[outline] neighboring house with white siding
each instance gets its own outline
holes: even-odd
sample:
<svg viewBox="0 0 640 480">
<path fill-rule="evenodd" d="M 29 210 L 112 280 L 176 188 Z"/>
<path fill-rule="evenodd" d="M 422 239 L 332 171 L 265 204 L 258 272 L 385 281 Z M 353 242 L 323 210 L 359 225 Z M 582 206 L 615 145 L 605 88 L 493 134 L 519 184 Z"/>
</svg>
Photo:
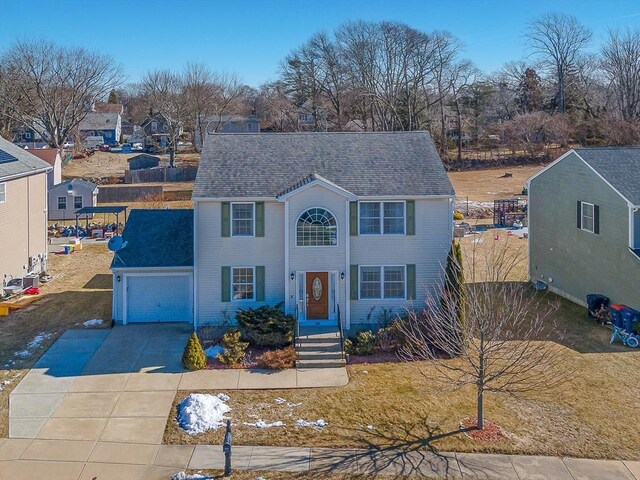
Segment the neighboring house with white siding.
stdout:
<svg viewBox="0 0 640 480">
<path fill-rule="evenodd" d="M 218 134 L 206 137 L 193 194 L 193 321 L 195 326 L 234 322 L 237 309 L 279 304 L 302 325 L 336 326 L 339 314 L 345 328 L 353 330 L 373 327 L 385 310 L 399 312 L 406 308 L 422 308 L 427 291 L 440 281 L 453 236 L 453 189 L 429 134 L 425 132 L 348 133 Z M 123 291 L 126 307 L 121 300 L 114 307 L 114 319 L 124 322 L 139 309 L 131 306 L 137 299 Z M 165 265 L 165 270 L 173 268 L 183 274 L 185 265 Z M 150 278 L 144 290 L 153 290 L 154 280 Z M 183 285 L 185 280 L 174 276 L 175 285 Z"/>
<path fill-rule="evenodd" d="M 51 187 L 48 192 L 49 210 L 49 220 L 76 220 L 75 211 L 84 207 L 95 207 L 97 204 L 98 186 L 95 184 L 82 179 L 74 178 L 65 181 Z M 82 218 L 93 218 L 94 214 L 83 214 Z"/>
<path fill-rule="evenodd" d="M 49 164 L 23 149 L 0 137 L 0 288 L 12 277 L 20 277 L 30 273 L 39 273 L 46 270 L 47 254 L 47 173 L 53 169 Z"/>
<path fill-rule="evenodd" d="M 612 303 L 622 304 L 640 310 L 640 147 L 605 147 L 601 148 L 580 148 L 571 150 L 528 180 L 529 205 L 529 272 L 532 281 L 544 281 L 550 290 L 579 304 L 586 305 L 586 295 L 596 293 L 608 296 Z"/>
</svg>

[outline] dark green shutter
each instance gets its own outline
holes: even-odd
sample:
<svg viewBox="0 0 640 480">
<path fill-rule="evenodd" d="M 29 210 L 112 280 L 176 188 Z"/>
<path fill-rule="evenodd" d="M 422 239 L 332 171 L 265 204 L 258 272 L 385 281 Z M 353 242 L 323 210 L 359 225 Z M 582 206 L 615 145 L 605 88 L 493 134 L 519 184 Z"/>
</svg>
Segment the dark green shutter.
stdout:
<svg viewBox="0 0 640 480">
<path fill-rule="evenodd" d="M 350 300 L 358 300 L 359 296 L 358 288 L 359 278 L 359 272 L 358 265 L 350 265 Z"/>
<path fill-rule="evenodd" d="M 230 216 L 230 202 L 222 202 L 221 205 L 221 237 L 230 237 L 230 225 L 231 221 Z"/>
<path fill-rule="evenodd" d="M 600 231 L 599 208 L 599 206 L 598 205 L 594 205 L 594 233 L 599 235 Z"/>
<path fill-rule="evenodd" d="M 350 236 L 358 236 L 358 202 L 350 202 L 350 219 L 349 217 L 350 225 Z"/>
<path fill-rule="evenodd" d="M 581 219 L 582 214 L 581 205 L 581 201 L 577 201 L 577 228 L 581 228 L 582 224 L 581 223 L 582 217 Z"/>
<path fill-rule="evenodd" d="M 417 265 L 413 264 L 406 265 L 407 285 L 407 299 L 416 300 L 416 266 Z"/>
<path fill-rule="evenodd" d="M 264 216 L 264 202 L 255 202 L 255 237 L 264 237 L 265 228 L 264 221 L 265 221 Z"/>
<path fill-rule="evenodd" d="M 255 297 L 256 301 L 261 302 L 265 301 L 265 266 L 256 266 L 255 268 L 256 282 L 255 280 L 256 288 L 256 293 Z"/>
<path fill-rule="evenodd" d="M 406 235 L 415 235 L 415 201 L 409 199 L 406 203 Z"/>
<path fill-rule="evenodd" d="M 230 267 L 223 266 L 221 274 L 221 302 L 231 302 L 231 280 L 230 276 L 231 274 Z"/>
</svg>

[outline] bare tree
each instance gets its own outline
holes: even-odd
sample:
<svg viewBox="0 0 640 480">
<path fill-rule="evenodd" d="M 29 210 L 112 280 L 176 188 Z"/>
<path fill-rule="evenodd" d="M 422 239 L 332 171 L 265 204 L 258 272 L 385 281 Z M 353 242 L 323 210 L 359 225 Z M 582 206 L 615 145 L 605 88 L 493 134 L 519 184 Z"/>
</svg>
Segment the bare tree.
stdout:
<svg viewBox="0 0 640 480">
<path fill-rule="evenodd" d="M 602 66 L 622 117 L 625 121 L 632 121 L 640 119 L 640 28 L 622 33 L 615 31 L 610 31 L 607 39 L 601 50 L 602 60 Z"/>
<path fill-rule="evenodd" d="M 433 292 L 428 292 L 426 300 L 427 308 L 421 313 L 409 312 L 406 320 L 399 325 L 407 340 L 399 354 L 407 361 L 428 360 L 438 374 L 437 379 L 455 389 L 471 385 L 475 387 L 477 400 L 477 429 L 484 429 L 485 407 L 485 392 L 517 394 L 533 391 L 547 391 L 564 380 L 563 351 L 554 344 L 545 340 L 556 333 L 550 326 L 557 306 L 549 301 L 544 295 L 536 293 L 528 284 L 511 280 L 519 269 L 519 260 L 512 255 L 504 242 L 496 243 L 483 254 L 476 254 L 474 246 L 465 264 L 471 267 L 471 274 L 464 275 L 472 280 L 463 289 L 465 312 L 463 321 L 459 321 L 457 296 L 443 295 L 447 288 Z"/>
<path fill-rule="evenodd" d="M 534 52 L 539 56 L 546 66 L 553 70 L 557 83 L 557 106 L 560 113 L 566 113 L 565 93 L 567 77 L 573 67 L 580 54 L 588 44 L 592 35 L 591 31 L 586 27 L 580 24 L 574 16 L 558 13 L 547 13 L 529 24 L 529 28 L 526 35 Z"/>
<path fill-rule="evenodd" d="M 44 40 L 18 41 L 10 47 L 0 60 L 0 80 L 4 85 L 0 90 L 0 102 L 5 106 L 7 115 L 20 123 L 33 129 L 43 137 L 52 147 L 61 148 L 67 138 L 71 136 L 89 111 L 89 106 L 95 101 L 104 100 L 110 91 L 118 85 L 122 78 L 121 66 L 115 64 L 111 57 L 100 53 L 93 53 L 81 48 L 61 47 L 52 42 Z"/>
<path fill-rule="evenodd" d="M 141 92 L 153 112 L 163 116 L 167 126 L 167 149 L 169 153 L 169 164 L 173 168 L 175 160 L 175 154 L 179 137 L 188 118 L 189 106 L 186 100 L 184 78 L 179 74 L 166 70 L 154 70 L 146 73 L 140 85 Z"/>
</svg>

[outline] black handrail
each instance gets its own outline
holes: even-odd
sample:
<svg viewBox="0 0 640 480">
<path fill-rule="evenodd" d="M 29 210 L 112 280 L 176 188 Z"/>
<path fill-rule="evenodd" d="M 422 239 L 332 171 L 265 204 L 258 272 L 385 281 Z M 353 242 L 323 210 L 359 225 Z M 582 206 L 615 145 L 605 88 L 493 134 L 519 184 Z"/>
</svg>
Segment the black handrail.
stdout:
<svg viewBox="0 0 640 480">
<path fill-rule="evenodd" d="M 339 331 L 340 344 L 341 352 L 343 359 L 345 358 L 344 341 L 344 336 L 342 323 L 339 304 L 338 306 L 337 304 L 337 316 Z"/>
</svg>

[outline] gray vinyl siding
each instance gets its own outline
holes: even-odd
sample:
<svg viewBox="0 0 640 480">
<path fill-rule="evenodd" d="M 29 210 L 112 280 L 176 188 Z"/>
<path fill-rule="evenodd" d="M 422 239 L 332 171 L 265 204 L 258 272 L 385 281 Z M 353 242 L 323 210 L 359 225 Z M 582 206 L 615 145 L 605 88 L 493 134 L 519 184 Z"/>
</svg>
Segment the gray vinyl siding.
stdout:
<svg viewBox="0 0 640 480">
<path fill-rule="evenodd" d="M 451 208 L 449 199 L 415 200 L 415 235 L 362 235 L 351 237 L 350 263 L 354 265 L 399 265 L 416 264 L 416 299 L 412 302 L 391 299 L 379 300 L 363 300 L 351 301 L 351 320 L 352 330 L 356 330 L 369 323 L 377 323 L 384 309 L 396 313 L 401 313 L 407 308 L 424 308 L 426 296 L 432 291 L 434 285 L 440 281 L 451 243 Z"/>
<path fill-rule="evenodd" d="M 600 293 L 606 295 L 615 303 L 621 303 L 640 310 L 640 261 L 629 249 L 629 229 L 631 212 L 628 203 L 577 157 L 573 152 L 530 182 L 529 201 L 530 276 L 532 280 L 544 279 L 553 291 L 584 305 L 588 293 Z M 599 206 L 600 234 L 590 233 L 577 228 L 577 201 L 588 202 Z"/>
<path fill-rule="evenodd" d="M 49 189 L 48 195 L 49 209 L 49 220 L 75 220 L 74 197 L 68 195 L 67 185 L 59 184 Z M 74 196 L 82 196 L 83 200 L 83 207 L 93 206 L 97 206 L 97 191 L 94 196 L 94 190 L 90 188 L 82 186 L 74 186 Z M 63 197 L 67 198 L 66 209 L 62 210 L 58 208 L 58 197 Z M 94 214 L 88 214 L 88 218 L 93 218 Z M 82 215 L 81 220 L 85 219 L 87 215 Z"/>
<path fill-rule="evenodd" d="M 196 230 L 195 246 L 196 270 L 195 292 L 196 298 L 196 316 L 198 324 L 231 322 L 235 322 L 235 313 L 237 309 L 276 304 L 284 301 L 284 244 L 283 240 L 284 224 L 284 204 L 276 202 L 265 202 L 265 237 L 221 237 L 221 201 L 200 201 L 194 206 Z M 221 302 L 221 272 L 223 266 L 238 267 L 265 266 L 265 302 L 241 301 Z"/>
</svg>

